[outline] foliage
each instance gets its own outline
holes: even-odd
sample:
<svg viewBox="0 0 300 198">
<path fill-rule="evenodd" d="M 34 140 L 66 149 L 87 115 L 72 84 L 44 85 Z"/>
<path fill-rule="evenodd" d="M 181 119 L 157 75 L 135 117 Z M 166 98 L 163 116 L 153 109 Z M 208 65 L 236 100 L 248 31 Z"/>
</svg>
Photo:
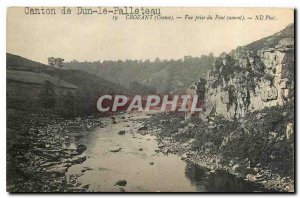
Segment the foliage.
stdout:
<svg viewBox="0 0 300 198">
<path fill-rule="evenodd" d="M 153 61 L 147 60 L 129 60 L 107 61 L 83 62 L 73 61 L 65 64 L 64 67 L 72 69 L 82 70 L 92 74 L 95 74 L 99 76 L 115 83 L 120 84 L 129 88 L 132 82 L 137 82 L 145 85 L 148 87 L 155 88 L 157 92 L 168 92 L 188 88 L 192 83 L 200 78 L 205 76 L 206 72 L 212 67 L 215 58 L 212 53 L 209 55 L 203 55 L 200 57 L 185 56 L 184 59 L 174 60 L 163 60 L 157 59 Z"/>
<path fill-rule="evenodd" d="M 248 113 L 243 120 L 227 120 L 221 117 L 215 117 L 208 122 L 204 122 L 200 119 L 193 116 L 189 122 L 182 122 L 183 118 L 172 116 L 165 114 L 158 116 L 153 116 L 146 122 L 148 127 L 160 128 L 161 130 L 157 135 L 164 137 L 168 137 L 173 136 L 177 142 L 186 142 L 194 138 L 191 147 L 192 150 L 197 150 L 199 155 L 204 154 L 204 155 L 211 154 L 221 155 L 226 159 L 231 159 L 243 161 L 246 159 L 250 161 L 250 166 L 255 167 L 258 163 L 264 168 L 270 169 L 275 172 L 285 176 L 291 176 L 294 172 L 294 137 L 287 139 L 285 134 L 287 123 L 294 123 L 294 100 L 281 106 L 271 107 L 252 113 Z"/>
<path fill-rule="evenodd" d="M 154 87 L 150 87 L 144 84 L 134 81 L 130 83 L 129 88 L 132 92 L 142 94 L 155 94 L 156 92 L 156 88 Z"/>
<path fill-rule="evenodd" d="M 39 99 L 43 107 L 47 109 L 54 108 L 54 107 L 56 103 L 56 95 L 54 89 L 54 85 L 47 80 L 46 80 L 43 85 L 42 89 L 39 96 Z"/>
<path fill-rule="evenodd" d="M 293 175 L 294 147 L 294 141 L 293 136 L 291 139 L 287 139 L 285 133 L 287 123 L 293 123 L 294 115 L 294 102 L 290 102 L 282 106 L 278 106 L 264 109 L 255 113 L 247 115 L 242 125 L 238 127 L 230 125 L 226 125 L 233 131 L 238 134 L 236 137 L 231 139 L 221 151 L 225 157 L 237 157 L 240 159 L 248 158 L 252 165 L 260 164 L 264 167 L 269 168 L 284 175 Z"/>
<path fill-rule="evenodd" d="M 48 60 L 48 64 L 51 66 L 55 66 L 59 68 L 62 68 L 64 63 L 64 59 L 60 58 L 49 57 Z"/>
<path fill-rule="evenodd" d="M 57 101 L 56 110 L 59 115 L 65 118 L 72 118 L 78 116 L 80 113 L 80 103 L 79 98 L 75 97 L 76 96 L 69 91 L 65 92 L 67 93 L 63 93 L 58 96 Z"/>
</svg>

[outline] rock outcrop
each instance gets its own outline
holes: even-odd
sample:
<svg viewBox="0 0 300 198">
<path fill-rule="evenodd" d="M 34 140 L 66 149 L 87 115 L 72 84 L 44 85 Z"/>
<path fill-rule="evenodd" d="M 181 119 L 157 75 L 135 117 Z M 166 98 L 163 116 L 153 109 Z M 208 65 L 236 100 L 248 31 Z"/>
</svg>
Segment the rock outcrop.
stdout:
<svg viewBox="0 0 300 198">
<path fill-rule="evenodd" d="M 253 112 L 268 107 L 281 105 L 294 98 L 294 44 L 293 25 L 289 25 L 286 29 L 271 36 L 243 47 L 239 47 L 228 54 L 224 53 L 217 58 L 213 69 L 207 75 L 207 81 L 205 87 L 205 111 L 201 116 L 205 119 L 211 116 L 218 115 L 230 119 L 243 117 L 249 112 Z"/>
</svg>

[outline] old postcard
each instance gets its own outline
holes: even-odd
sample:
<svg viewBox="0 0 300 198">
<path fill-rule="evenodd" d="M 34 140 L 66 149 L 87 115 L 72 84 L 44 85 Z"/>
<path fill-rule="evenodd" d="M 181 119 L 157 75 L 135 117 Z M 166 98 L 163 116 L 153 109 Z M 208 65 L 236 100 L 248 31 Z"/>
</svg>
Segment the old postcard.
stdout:
<svg viewBox="0 0 300 198">
<path fill-rule="evenodd" d="M 7 12 L 6 86 L 7 138 L 7 192 L 279 192 L 295 192 L 294 120 L 295 106 L 295 71 L 294 10 L 290 8 L 235 8 L 121 7 L 9 7 Z"/>
</svg>

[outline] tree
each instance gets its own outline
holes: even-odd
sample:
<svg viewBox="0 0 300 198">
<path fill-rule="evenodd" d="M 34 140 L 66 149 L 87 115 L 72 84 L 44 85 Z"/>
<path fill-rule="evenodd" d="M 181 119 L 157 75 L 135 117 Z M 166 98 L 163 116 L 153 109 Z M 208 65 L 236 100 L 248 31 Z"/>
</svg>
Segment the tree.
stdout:
<svg viewBox="0 0 300 198">
<path fill-rule="evenodd" d="M 43 85 L 39 96 L 42 106 L 47 109 L 51 108 L 55 108 L 54 107 L 56 103 L 56 95 L 54 89 L 54 85 L 50 82 L 47 80 L 45 80 Z"/>
<path fill-rule="evenodd" d="M 65 93 L 63 93 L 58 96 L 58 104 L 56 105 L 56 109 L 60 116 L 64 117 L 65 118 L 72 118 L 77 116 L 81 113 L 81 109 L 80 98 L 77 97 L 80 97 L 77 93 L 73 94 L 72 92 L 68 91 Z"/>
<path fill-rule="evenodd" d="M 59 69 L 63 67 L 64 63 L 64 59 L 60 58 L 49 57 L 48 59 L 48 63 L 51 67 L 52 66 L 59 68 Z"/>
</svg>

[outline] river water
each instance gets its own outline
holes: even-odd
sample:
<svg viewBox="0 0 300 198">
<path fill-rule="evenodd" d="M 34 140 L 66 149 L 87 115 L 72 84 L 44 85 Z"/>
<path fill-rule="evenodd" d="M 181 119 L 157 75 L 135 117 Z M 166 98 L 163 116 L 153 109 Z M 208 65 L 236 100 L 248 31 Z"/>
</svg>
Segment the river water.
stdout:
<svg viewBox="0 0 300 198">
<path fill-rule="evenodd" d="M 135 131 L 143 125 L 137 119 L 146 115 L 132 115 L 126 114 L 116 116 L 116 124 L 112 124 L 112 118 L 105 118 L 100 120 L 107 126 L 101 128 L 97 128 L 91 131 L 79 139 L 79 143 L 87 145 L 87 149 L 83 154 L 87 156 L 87 160 L 81 164 L 75 165 L 69 168 L 67 175 L 75 174 L 79 175 L 78 181 L 83 185 L 89 185 L 88 191 L 101 192 L 111 192 L 120 190 L 121 186 L 115 185 L 118 180 L 127 180 L 127 185 L 122 188 L 127 192 L 230 192 L 234 191 L 241 192 L 259 191 L 258 187 L 243 181 L 225 173 L 207 174 L 207 170 L 192 164 L 189 164 L 176 155 L 171 154 L 167 155 L 157 152 L 158 146 L 155 136 L 147 135 L 141 135 Z M 119 131 L 126 131 L 125 135 L 118 135 Z"/>
</svg>

